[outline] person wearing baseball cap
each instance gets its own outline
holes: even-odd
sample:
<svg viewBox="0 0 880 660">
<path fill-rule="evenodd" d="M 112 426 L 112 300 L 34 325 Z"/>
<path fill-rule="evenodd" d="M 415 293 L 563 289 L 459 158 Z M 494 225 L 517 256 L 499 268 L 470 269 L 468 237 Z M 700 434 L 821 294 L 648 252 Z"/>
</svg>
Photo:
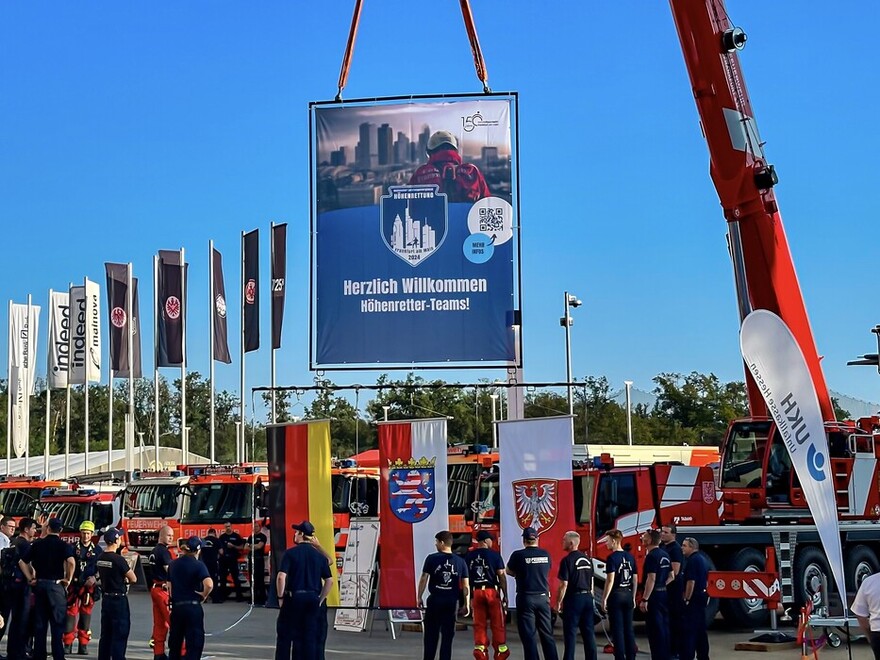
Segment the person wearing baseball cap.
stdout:
<svg viewBox="0 0 880 660">
<path fill-rule="evenodd" d="M 67 604 L 67 588 L 71 583 L 75 568 L 75 562 L 72 546 L 58 536 L 65 526 L 60 518 L 55 517 L 48 520 L 46 534 L 33 543 L 19 562 L 19 567 L 27 579 L 34 595 L 34 611 L 35 616 L 33 656 L 37 658 L 46 658 L 47 627 L 51 630 L 51 646 L 53 660 L 65 660 L 64 638 Z"/>
<path fill-rule="evenodd" d="M 475 165 L 463 162 L 459 150 L 458 140 L 450 131 L 440 130 L 433 133 L 426 142 L 428 162 L 417 169 L 409 180 L 409 185 L 437 185 L 439 191 L 446 194 L 448 203 L 461 202 L 472 203 L 490 195 L 490 191 L 483 175 Z"/>
<path fill-rule="evenodd" d="M 172 561 L 169 567 L 169 596 L 171 604 L 170 626 L 168 638 L 168 660 L 180 660 L 184 638 L 186 645 L 186 660 L 200 660 L 203 651 L 205 640 L 203 603 L 212 591 L 214 585 L 207 568 L 197 557 L 204 543 L 198 536 L 192 536 L 178 544 L 181 554 L 178 559 Z"/>
<path fill-rule="evenodd" d="M 506 660 L 510 654 L 506 641 L 504 613 L 508 601 L 504 562 L 500 554 L 492 548 L 495 540 L 492 534 L 486 530 L 479 530 L 476 535 L 477 547 L 465 556 L 472 593 L 472 606 L 474 630 L 474 656 L 476 660 L 488 660 L 488 649 L 489 643 L 487 625 L 491 626 L 494 651 L 494 660 Z"/>
<path fill-rule="evenodd" d="M 96 568 L 103 592 L 103 601 L 101 609 L 101 635 L 98 648 L 98 658 L 124 658 L 131 626 L 129 602 L 127 597 L 128 585 L 136 583 L 137 577 L 127 561 L 117 552 L 121 544 L 122 531 L 112 528 L 103 533 L 103 539 L 107 547 L 96 560 Z"/>
<path fill-rule="evenodd" d="M 525 660 L 538 660 L 538 638 L 540 637 L 544 660 L 558 660 L 558 654 L 552 630 L 549 585 L 549 574 L 551 567 L 551 558 L 548 551 L 538 546 L 538 531 L 530 526 L 523 529 L 522 538 L 524 547 L 512 553 L 508 561 L 506 572 L 516 580 L 516 590 L 517 628 L 523 647 Z"/>
<path fill-rule="evenodd" d="M 333 575 L 327 558 L 313 543 L 316 528 L 309 520 L 293 525 L 295 545 L 285 551 L 276 578 L 276 587 L 280 608 L 277 621 L 276 660 L 281 658 L 295 660 L 299 658 L 310 660 L 318 657 L 320 632 L 318 619 L 322 612 L 321 608 L 333 586 Z"/>
</svg>

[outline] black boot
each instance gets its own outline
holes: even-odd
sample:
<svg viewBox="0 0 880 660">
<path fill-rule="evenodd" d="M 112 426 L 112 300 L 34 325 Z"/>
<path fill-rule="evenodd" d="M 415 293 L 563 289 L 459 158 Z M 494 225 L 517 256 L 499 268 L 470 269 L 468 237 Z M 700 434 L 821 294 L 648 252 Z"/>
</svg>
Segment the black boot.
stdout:
<svg viewBox="0 0 880 660">
<path fill-rule="evenodd" d="M 72 643 L 64 646 L 64 650 L 66 654 L 72 654 L 73 652 L 73 645 Z"/>
<path fill-rule="evenodd" d="M 77 653 L 79 655 L 88 655 L 88 646 L 87 644 L 79 643 Z"/>
</svg>

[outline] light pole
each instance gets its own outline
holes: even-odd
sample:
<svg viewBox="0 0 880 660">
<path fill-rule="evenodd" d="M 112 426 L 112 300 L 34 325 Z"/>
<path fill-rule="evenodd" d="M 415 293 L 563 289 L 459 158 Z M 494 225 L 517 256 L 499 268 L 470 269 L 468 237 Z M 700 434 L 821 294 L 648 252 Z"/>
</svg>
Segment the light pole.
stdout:
<svg viewBox="0 0 880 660">
<path fill-rule="evenodd" d="M 573 399 L 571 383 L 572 379 L 571 352 L 570 329 L 574 321 L 570 314 L 570 308 L 576 308 L 582 305 L 582 302 L 577 296 L 566 291 L 564 294 L 564 315 L 560 319 L 560 325 L 565 328 L 566 351 L 567 396 L 570 416 L 574 414 L 573 407 Z"/>
<path fill-rule="evenodd" d="M 496 405 L 498 398 L 498 394 L 493 393 L 490 396 L 492 403 L 492 448 L 495 449 L 497 448 L 497 428 L 496 423 L 497 419 L 496 412 Z"/>
<path fill-rule="evenodd" d="M 391 406 L 387 405 L 383 405 L 384 419 L 383 421 L 387 422 L 388 420 L 388 412 Z"/>
<path fill-rule="evenodd" d="M 624 380 L 625 388 L 626 405 L 627 423 L 627 433 L 628 445 L 632 446 L 633 442 L 632 431 L 631 402 L 631 388 L 634 382 L 630 380 Z"/>
</svg>

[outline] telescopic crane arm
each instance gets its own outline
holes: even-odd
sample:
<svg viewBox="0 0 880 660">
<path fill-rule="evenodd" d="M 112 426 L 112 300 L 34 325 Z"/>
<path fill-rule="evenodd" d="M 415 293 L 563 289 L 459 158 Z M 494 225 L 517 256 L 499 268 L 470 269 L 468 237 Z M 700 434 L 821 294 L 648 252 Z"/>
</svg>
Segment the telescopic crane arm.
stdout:
<svg viewBox="0 0 880 660">
<path fill-rule="evenodd" d="M 766 309 L 778 315 L 793 333 L 806 359 L 825 421 L 835 421 L 834 412 L 787 241 L 773 188 L 777 181 L 776 172 L 766 159 L 741 70 L 738 53 L 746 43 L 746 33 L 731 24 L 723 0 L 669 0 L 710 155 L 710 170 L 729 228 L 729 242 L 741 320 L 754 309 Z M 764 400 L 746 368 L 745 373 L 751 416 L 767 416 Z"/>
</svg>

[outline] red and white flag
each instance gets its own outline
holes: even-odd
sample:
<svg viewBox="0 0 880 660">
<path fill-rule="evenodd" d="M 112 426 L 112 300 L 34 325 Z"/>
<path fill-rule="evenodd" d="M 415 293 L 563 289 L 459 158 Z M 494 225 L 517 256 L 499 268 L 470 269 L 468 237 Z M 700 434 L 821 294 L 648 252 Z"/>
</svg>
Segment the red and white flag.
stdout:
<svg viewBox="0 0 880 660">
<path fill-rule="evenodd" d="M 501 546 L 504 557 L 509 557 L 512 552 L 523 547 L 521 534 L 525 528 L 532 527 L 538 532 L 538 545 L 550 553 L 552 560 L 550 575 L 551 593 L 555 598 L 558 567 L 566 553 L 562 548 L 562 537 L 574 525 L 574 510 L 572 480 L 572 452 L 571 445 L 573 434 L 572 417 L 560 416 L 498 422 L 498 432 L 500 452 L 499 477 L 501 520 Z M 516 592 L 514 580 L 508 578 L 509 593 L 514 596 Z M 513 607 L 516 600 L 511 598 L 510 602 Z"/>
<path fill-rule="evenodd" d="M 447 420 L 432 419 L 379 423 L 379 452 L 381 472 L 380 491 L 380 563 L 379 608 L 396 609 L 418 608 L 417 585 L 426 556 L 435 551 L 434 538 L 437 533 L 448 529 L 447 462 Z"/>
</svg>

